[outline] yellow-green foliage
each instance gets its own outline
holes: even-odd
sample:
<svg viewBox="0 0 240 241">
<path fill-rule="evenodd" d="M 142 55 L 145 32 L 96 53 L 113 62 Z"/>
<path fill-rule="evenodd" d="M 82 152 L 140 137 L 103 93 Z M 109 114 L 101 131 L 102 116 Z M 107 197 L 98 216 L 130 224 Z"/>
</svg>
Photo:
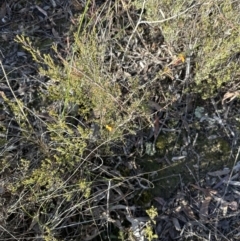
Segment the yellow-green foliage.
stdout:
<svg viewBox="0 0 240 241">
<path fill-rule="evenodd" d="M 22 182 L 27 188 L 29 184 L 30 185 L 35 187 L 34 188 L 36 192 L 39 191 L 39 188 L 43 187 L 47 189 L 47 190 L 51 188 L 55 188 L 61 185 L 61 181 L 59 173 L 59 168 L 56 168 L 56 167 L 53 160 L 49 160 L 45 159 L 47 160 L 43 160 L 41 165 L 40 168 L 35 169 L 30 175 L 25 177 Z"/>
<path fill-rule="evenodd" d="M 70 173 L 74 171 L 79 164 L 83 166 L 83 153 L 87 145 L 86 142 L 88 133 L 78 126 L 75 131 L 78 133 L 78 137 L 75 136 L 72 129 L 63 121 L 59 120 L 59 122 L 55 124 L 49 124 L 48 129 L 50 133 L 50 141 L 49 145 L 51 146 L 50 152 L 48 154 L 49 157 L 41 161 L 40 167 L 36 168 L 28 174 L 24 175 L 22 183 L 26 188 L 30 186 L 35 186 L 32 188 L 35 192 L 40 190 L 38 189 L 42 187 L 46 190 L 50 190 L 52 191 L 61 186 L 67 177 L 67 173 Z M 80 190 L 84 190 L 83 194 L 86 198 L 90 195 L 90 187 L 87 186 L 83 189 L 83 183 L 87 183 L 81 181 Z M 69 195 L 66 196 L 69 198 Z"/>
<path fill-rule="evenodd" d="M 145 234 L 143 235 L 148 239 L 146 240 L 151 241 L 158 238 L 158 235 L 156 234 L 154 234 L 152 225 L 149 223 L 147 223 L 146 228 L 144 230 Z"/>
<path fill-rule="evenodd" d="M 235 8 L 231 0 L 213 4 L 211 12 L 206 11 L 208 6 L 202 5 L 200 9 L 202 13 L 207 12 L 201 15 L 200 23 L 196 25 L 196 31 L 201 32 L 199 44 L 199 50 L 196 57 L 196 74 L 195 79 L 197 86 L 203 94 L 203 97 L 211 97 L 217 89 L 219 89 L 223 83 L 232 82 L 236 81 L 236 76 L 240 74 L 239 67 L 239 62 L 237 59 L 237 55 L 240 50 L 240 26 L 237 19 L 239 9 Z"/>
<path fill-rule="evenodd" d="M 157 209 L 152 206 L 150 206 L 152 207 L 147 210 L 146 211 L 146 212 L 152 221 L 155 223 L 155 220 L 154 220 L 158 215 Z"/>
<path fill-rule="evenodd" d="M 62 125 L 62 121 L 66 121 L 66 116 L 72 115 L 70 110 L 72 105 L 74 109 L 74 116 L 81 116 L 85 122 L 89 123 L 93 121 L 98 124 L 100 128 L 99 133 L 99 140 L 101 143 L 123 138 L 123 133 L 128 132 L 134 132 L 135 127 L 132 124 L 132 120 L 137 116 L 147 116 L 141 108 L 142 102 L 146 101 L 149 94 L 148 90 L 139 89 L 138 79 L 129 79 L 128 83 L 130 92 L 123 97 L 119 83 L 112 81 L 111 77 L 106 72 L 105 64 L 103 60 L 106 53 L 105 44 L 99 44 L 96 31 L 93 27 L 91 30 L 82 30 L 80 35 L 78 31 L 74 35 L 74 41 L 71 54 L 63 58 L 56 47 L 58 46 L 53 46 L 53 51 L 57 58 L 53 59 L 49 54 L 41 54 L 38 50 L 33 47 L 29 38 L 22 36 L 17 36 L 16 40 L 27 50 L 32 54 L 34 60 L 41 64 L 40 73 L 45 76 L 49 76 L 52 82 L 48 87 L 48 91 L 47 98 L 45 95 L 46 102 L 49 106 L 45 107 L 50 114 L 58 120 L 54 128 L 49 129 L 50 133 L 56 128 L 61 130 L 65 128 L 56 126 Z M 54 107 L 54 103 L 58 105 Z"/>
<path fill-rule="evenodd" d="M 178 1 L 168 0 L 159 1 L 157 0 L 150 0 L 145 3 L 146 12 L 145 16 L 148 21 L 161 21 L 165 19 L 170 19 L 159 23 L 156 23 L 162 30 L 166 43 L 169 47 L 172 54 L 178 53 L 184 51 L 187 55 L 193 52 L 192 64 L 194 61 L 195 69 L 191 71 L 195 84 L 189 91 L 199 92 L 203 98 L 208 98 L 214 96 L 224 83 L 235 83 L 240 73 L 239 66 L 240 36 L 240 30 L 239 15 L 240 7 L 235 0 L 200 0 L 190 6 L 188 1 L 176 0 Z M 142 1 L 135 1 L 138 8 L 142 7 Z"/>
<path fill-rule="evenodd" d="M 158 238 L 158 235 L 154 234 L 153 229 L 153 223 L 155 226 L 156 222 L 155 219 L 158 215 L 157 209 L 152 206 L 152 207 L 147 210 L 146 211 L 150 219 L 150 221 L 148 221 L 144 230 L 144 235 L 147 239 L 148 241 L 152 241 L 154 239 Z"/>
<path fill-rule="evenodd" d="M 86 179 L 81 179 L 83 180 L 79 180 L 78 184 L 80 191 L 84 192 L 83 193 L 83 195 L 85 198 L 89 198 L 91 193 L 91 182 L 87 182 Z"/>
<path fill-rule="evenodd" d="M 43 54 L 33 46 L 29 38 L 22 36 L 17 36 L 16 41 L 22 44 L 25 49 L 31 53 L 33 58 L 40 66 L 39 70 L 41 74 L 50 78 L 50 82 L 44 95 L 41 110 L 46 111 L 53 118 L 52 122 L 45 123 L 46 131 L 48 140 L 46 149 L 42 159 L 40 159 L 37 165 L 33 167 L 24 168 L 24 173 L 21 183 L 26 188 L 31 187 L 34 193 L 38 192 L 42 188 L 45 190 L 52 190 L 57 187 L 63 185 L 66 178 L 80 166 L 83 171 L 83 175 L 74 184 L 81 190 L 83 197 L 88 198 L 91 192 L 90 181 L 86 184 L 89 174 L 86 165 L 87 163 L 86 158 L 89 152 L 88 147 L 90 132 L 90 123 L 93 122 L 99 125 L 99 136 L 97 140 L 103 153 L 109 154 L 108 142 L 120 139 L 122 140 L 124 131 L 134 131 L 134 127 L 132 121 L 137 113 L 141 115 L 146 115 L 140 107 L 144 98 L 149 93 L 140 94 L 138 79 L 129 80 L 129 85 L 134 88 L 129 89 L 129 94 L 125 96 L 125 102 L 122 103 L 120 87 L 118 83 L 113 82 L 109 76 L 104 72 L 103 59 L 106 50 L 104 45 L 100 45 L 97 41 L 97 35 L 94 29 L 89 32 L 83 30 L 80 35 L 75 32 L 72 53 L 68 56 L 62 57 L 55 44 L 52 49 L 55 57 L 49 54 Z M 80 117 L 82 122 L 72 124 L 71 119 Z M 65 194 L 68 200 L 72 196 Z"/>
<path fill-rule="evenodd" d="M 27 136 L 32 132 L 32 128 L 29 122 L 28 123 L 27 113 L 27 109 L 24 108 L 24 105 L 21 100 L 17 99 L 14 95 L 15 98 L 13 100 L 9 100 L 5 95 L 4 93 L 1 93 L 2 98 L 3 97 L 5 104 L 14 115 L 15 119 L 15 120 L 22 130 L 22 134 L 26 136 Z"/>
<path fill-rule="evenodd" d="M 53 149 L 55 154 L 54 155 L 55 161 L 68 169 L 71 169 L 76 163 L 81 161 L 83 153 L 87 145 L 86 142 L 89 132 L 84 130 L 82 127 L 78 126 L 75 130 L 76 131 L 78 135 L 74 135 L 74 131 L 67 125 L 65 121 L 63 121 L 59 120 L 59 122 L 55 124 L 48 125 L 48 130 L 49 128 L 51 138 L 52 146 Z"/>
</svg>

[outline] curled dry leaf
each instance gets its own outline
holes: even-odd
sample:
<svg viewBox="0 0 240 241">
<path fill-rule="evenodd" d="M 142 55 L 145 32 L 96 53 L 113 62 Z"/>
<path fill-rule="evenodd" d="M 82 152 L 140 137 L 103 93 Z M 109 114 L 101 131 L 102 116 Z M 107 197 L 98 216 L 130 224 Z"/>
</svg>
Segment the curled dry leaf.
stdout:
<svg viewBox="0 0 240 241">
<path fill-rule="evenodd" d="M 238 210 L 238 203 L 235 201 L 233 201 L 229 203 L 228 206 L 232 211 L 234 211 Z"/>
<path fill-rule="evenodd" d="M 240 91 L 235 91 L 233 92 L 229 92 L 225 93 L 223 99 L 222 100 L 222 104 L 224 104 L 225 100 L 230 99 L 230 100 L 226 102 L 228 103 L 235 99 L 240 93 Z"/>
<path fill-rule="evenodd" d="M 212 172 L 208 172 L 208 175 L 216 177 L 226 175 L 230 173 L 230 169 L 228 168 L 224 168 L 223 170 L 219 171 Z"/>
<path fill-rule="evenodd" d="M 208 196 L 202 203 L 200 210 L 199 217 L 200 215 L 200 220 L 205 221 L 207 220 L 208 216 L 208 210 L 211 199 L 212 199 L 211 196 Z"/>
<path fill-rule="evenodd" d="M 52 28 L 52 32 L 53 36 L 57 39 L 60 39 L 60 35 L 59 34 L 55 29 L 56 28 Z"/>
<path fill-rule="evenodd" d="M 181 227 L 179 222 L 177 218 L 172 218 L 173 223 L 175 228 L 177 231 L 181 231 Z"/>
<path fill-rule="evenodd" d="M 190 206 L 186 205 L 184 205 L 183 207 L 182 205 L 182 210 L 187 216 L 189 218 L 193 220 L 196 220 L 196 217 L 192 210 Z"/>
</svg>

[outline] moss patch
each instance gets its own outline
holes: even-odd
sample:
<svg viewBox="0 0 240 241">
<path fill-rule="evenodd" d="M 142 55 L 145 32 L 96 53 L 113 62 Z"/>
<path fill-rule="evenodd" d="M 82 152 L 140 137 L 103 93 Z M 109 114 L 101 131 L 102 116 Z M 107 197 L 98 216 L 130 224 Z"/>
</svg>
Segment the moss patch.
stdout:
<svg viewBox="0 0 240 241">
<path fill-rule="evenodd" d="M 153 157 L 145 156 L 138 161 L 138 162 L 151 180 L 151 174 L 155 173 L 154 179 L 158 180 L 154 182 L 155 188 L 148 192 L 149 196 L 162 196 L 166 198 L 170 197 L 176 190 L 180 184 L 185 184 L 199 182 L 205 177 L 207 172 L 219 170 L 226 166 L 231 167 L 233 160 L 229 161 L 229 157 L 231 149 L 229 142 L 224 138 L 220 137 L 213 140 L 208 140 L 204 134 L 200 134 L 195 145 L 194 151 L 189 148 L 186 158 L 174 161 L 171 160 L 173 156 L 171 152 L 178 145 L 180 146 L 181 140 L 176 144 L 176 134 L 172 133 L 168 134 L 160 135 L 156 144 L 157 152 Z M 145 197 L 146 193 L 144 193 L 144 200 L 149 200 Z M 163 160 L 159 163 L 159 159 Z M 165 155 L 165 160 L 162 159 Z"/>
</svg>

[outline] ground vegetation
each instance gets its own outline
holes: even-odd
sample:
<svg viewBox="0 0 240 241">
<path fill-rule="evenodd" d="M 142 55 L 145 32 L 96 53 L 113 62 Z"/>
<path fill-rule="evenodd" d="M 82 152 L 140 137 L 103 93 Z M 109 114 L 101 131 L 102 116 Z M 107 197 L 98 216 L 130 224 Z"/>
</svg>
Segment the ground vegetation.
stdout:
<svg viewBox="0 0 240 241">
<path fill-rule="evenodd" d="M 163 240 L 239 240 L 239 184 L 240 180 L 239 143 L 240 119 L 239 115 L 240 5 L 236 0 L 165 1 L 147 0 L 117 0 L 113 1 L 83 0 L 19 1 L 13 0 L 0 5 L 1 60 L 0 65 L 0 200 L 0 240 L 79 240 L 83 241 L 98 240 L 128 240 L 132 241 Z"/>
</svg>

